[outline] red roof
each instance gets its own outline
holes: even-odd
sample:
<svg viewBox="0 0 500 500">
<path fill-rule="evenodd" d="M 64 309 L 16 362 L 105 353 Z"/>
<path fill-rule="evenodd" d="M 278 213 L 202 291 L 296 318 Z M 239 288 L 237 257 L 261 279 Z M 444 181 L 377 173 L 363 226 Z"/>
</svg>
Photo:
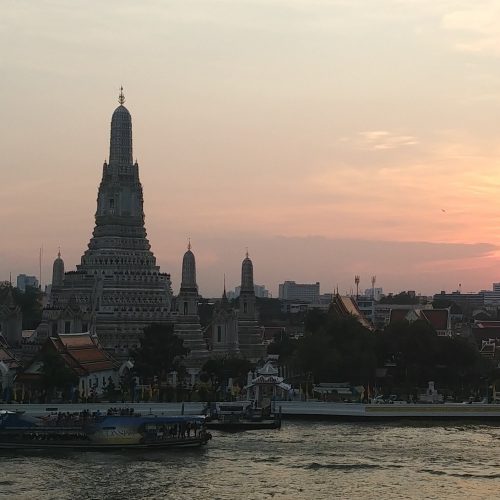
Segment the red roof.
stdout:
<svg viewBox="0 0 500 500">
<path fill-rule="evenodd" d="M 422 309 L 421 313 L 433 327 L 437 330 L 446 330 L 448 327 L 448 309 Z"/>
<path fill-rule="evenodd" d="M 448 328 L 448 317 L 449 313 L 448 309 L 391 309 L 390 314 L 390 323 L 406 320 L 409 313 L 413 311 L 418 318 L 427 321 L 436 331 L 445 330 Z"/>
<path fill-rule="evenodd" d="M 392 323 L 406 320 L 406 317 L 410 310 L 411 309 L 391 309 L 390 312 L 390 321 L 388 322 Z"/>
<path fill-rule="evenodd" d="M 81 375 L 115 369 L 115 363 L 104 350 L 102 350 L 88 333 L 80 334 L 59 334 L 59 336 L 50 339 L 53 346 L 62 357 L 68 366 Z"/>
</svg>

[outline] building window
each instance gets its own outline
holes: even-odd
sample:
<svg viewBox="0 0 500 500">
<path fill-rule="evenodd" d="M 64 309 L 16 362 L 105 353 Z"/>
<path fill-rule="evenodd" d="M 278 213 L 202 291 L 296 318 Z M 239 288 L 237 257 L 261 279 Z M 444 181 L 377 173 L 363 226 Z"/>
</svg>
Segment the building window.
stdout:
<svg viewBox="0 0 500 500">
<path fill-rule="evenodd" d="M 188 302 L 184 302 L 183 305 L 184 315 L 187 315 L 188 313 Z"/>
<path fill-rule="evenodd" d="M 71 322 L 69 321 L 65 321 L 65 326 L 64 331 L 66 334 L 71 333 Z"/>
<path fill-rule="evenodd" d="M 219 324 L 219 326 L 217 326 L 217 341 L 219 344 L 222 340 L 222 328 Z"/>
<path fill-rule="evenodd" d="M 244 302 L 244 313 L 247 313 L 247 304 L 248 303 Z"/>
<path fill-rule="evenodd" d="M 82 322 L 82 332 L 87 332 L 88 330 L 88 323 L 84 322 L 83 324 Z"/>
<path fill-rule="evenodd" d="M 52 326 L 52 334 L 54 337 L 57 333 L 57 323 L 53 323 Z"/>
</svg>

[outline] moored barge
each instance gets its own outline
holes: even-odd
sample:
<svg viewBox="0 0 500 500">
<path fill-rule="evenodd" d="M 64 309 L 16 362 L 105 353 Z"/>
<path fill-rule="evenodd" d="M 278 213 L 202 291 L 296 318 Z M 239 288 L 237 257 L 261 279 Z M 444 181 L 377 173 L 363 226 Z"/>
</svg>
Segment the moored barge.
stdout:
<svg viewBox="0 0 500 500">
<path fill-rule="evenodd" d="M 0 449 L 60 449 L 83 450 L 142 449 L 161 449 L 179 447 L 198 447 L 207 444 L 212 437 L 206 429 L 205 418 L 201 416 L 102 415 L 83 412 L 76 414 L 59 416 L 55 418 L 27 416 L 20 412 L 0 411 Z"/>
</svg>

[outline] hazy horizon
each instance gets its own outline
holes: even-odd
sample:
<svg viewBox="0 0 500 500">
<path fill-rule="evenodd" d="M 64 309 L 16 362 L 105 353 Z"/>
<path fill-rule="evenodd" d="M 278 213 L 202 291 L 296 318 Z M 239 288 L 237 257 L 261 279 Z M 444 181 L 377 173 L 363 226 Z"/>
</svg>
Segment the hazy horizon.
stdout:
<svg viewBox="0 0 500 500">
<path fill-rule="evenodd" d="M 500 6 L 494 1 L 367 0 L 207 0 L 75 2 L 6 0 L 0 20 L 0 41 L 5 49 L 0 56 L 0 102 L 3 112 L 0 133 L 2 179 L 0 281 L 21 273 L 38 275 L 38 251 L 44 247 L 43 282 L 50 282 L 52 262 L 60 245 L 67 271 L 76 268 L 91 236 L 103 161 L 109 156 L 109 124 L 122 84 L 133 121 L 134 156 L 139 162 L 148 236 L 161 271 L 171 273 L 174 292 L 178 292 L 182 257 L 190 237 L 196 257 L 200 292 L 206 296 L 220 296 L 224 272 L 229 290 L 239 284 L 241 263 L 247 246 L 255 267 L 255 282 L 266 285 L 276 297 L 278 282 L 321 282 L 321 292 L 354 289 L 354 275 L 361 275 L 361 290 L 369 287 L 372 274 L 385 292 L 413 289 L 422 294 L 456 290 L 461 282 L 463 291 L 487 289 L 500 279 L 500 142 L 500 34 Z"/>
</svg>

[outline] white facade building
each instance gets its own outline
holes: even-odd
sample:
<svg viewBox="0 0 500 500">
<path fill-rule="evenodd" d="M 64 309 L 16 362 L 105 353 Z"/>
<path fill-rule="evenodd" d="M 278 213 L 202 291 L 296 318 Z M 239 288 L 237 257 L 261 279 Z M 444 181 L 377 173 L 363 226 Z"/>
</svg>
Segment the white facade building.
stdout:
<svg viewBox="0 0 500 500">
<path fill-rule="evenodd" d="M 310 303 L 319 303 L 320 291 L 320 281 L 312 284 L 305 284 L 297 283 L 294 281 L 286 281 L 279 285 L 279 299 L 290 301 L 298 301 Z"/>
</svg>

